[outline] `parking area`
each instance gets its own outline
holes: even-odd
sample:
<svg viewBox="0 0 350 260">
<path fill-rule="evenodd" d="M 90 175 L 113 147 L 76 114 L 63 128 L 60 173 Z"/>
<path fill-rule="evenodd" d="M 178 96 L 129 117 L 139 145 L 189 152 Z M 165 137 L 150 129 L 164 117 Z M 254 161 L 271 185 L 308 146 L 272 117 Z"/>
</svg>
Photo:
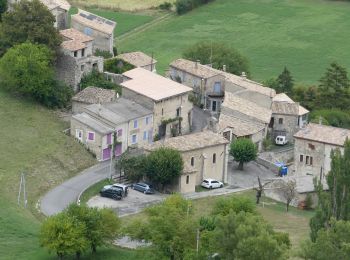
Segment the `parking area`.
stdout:
<svg viewBox="0 0 350 260">
<path fill-rule="evenodd" d="M 111 208 L 116 211 L 119 216 L 127 215 L 139 212 L 144 208 L 159 202 L 164 199 L 168 195 L 157 193 L 148 195 L 138 191 L 129 188 L 128 196 L 120 200 L 115 200 L 99 196 L 99 195 L 95 196 L 88 201 L 88 206 L 101 208 L 106 207 Z"/>
</svg>

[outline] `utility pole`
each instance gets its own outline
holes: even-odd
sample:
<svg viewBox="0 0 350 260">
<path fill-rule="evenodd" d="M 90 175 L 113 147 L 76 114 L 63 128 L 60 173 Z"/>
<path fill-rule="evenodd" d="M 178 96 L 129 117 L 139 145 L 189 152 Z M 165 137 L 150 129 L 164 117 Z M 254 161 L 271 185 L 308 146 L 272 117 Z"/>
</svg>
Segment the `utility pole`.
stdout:
<svg viewBox="0 0 350 260">
<path fill-rule="evenodd" d="M 114 152 L 114 148 L 115 136 L 113 136 L 113 139 L 111 149 L 110 165 L 110 169 L 109 170 L 110 174 L 109 175 L 109 179 L 112 180 L 112 165 Z"/>
<path fill-rule="evenodd" d="M 199 248 L 199 243 L 200 237 L 200 233 L 199 229 L 197 229 L 196 244 L 196 252 L 198 256 Z"/>
<path fill-rule="evenodd" d="M 25 177 L 24 173 L 21 173 L 20 183 L 19 187 L 18 200 L 18 206 L 20 203 L 20 199 L 22 191 L 23 189 L 23 195 L 24 205 L 25 209 L 27 205 L 27 200 L 26 189 L 25 184 L 26 186 Z"/>
</svg>

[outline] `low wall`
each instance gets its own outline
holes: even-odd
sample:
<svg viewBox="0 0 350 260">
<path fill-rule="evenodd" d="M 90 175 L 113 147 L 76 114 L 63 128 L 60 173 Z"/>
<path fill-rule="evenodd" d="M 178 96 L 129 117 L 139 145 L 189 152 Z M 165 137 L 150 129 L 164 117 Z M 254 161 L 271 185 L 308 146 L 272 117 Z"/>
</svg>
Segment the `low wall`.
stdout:
<svg viewBox="0 0 350 260">
<path fill-rule="evenodd" d="M 103 72 L 107 80 L 108 80 L 116 84 L 120 85 L 123 81 L 123 76 L 121 74 L 117 74 L 108 72 Z"/>
</svg>

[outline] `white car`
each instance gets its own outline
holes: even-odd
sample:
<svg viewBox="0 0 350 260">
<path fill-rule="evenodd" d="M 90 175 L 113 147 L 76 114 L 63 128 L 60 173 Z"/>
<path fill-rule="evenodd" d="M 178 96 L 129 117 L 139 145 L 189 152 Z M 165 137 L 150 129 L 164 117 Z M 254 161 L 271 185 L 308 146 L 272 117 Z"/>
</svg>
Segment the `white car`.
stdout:
<svg viewBox="0 0 350 260">
<path fill-rule="evenodd" d="M 275 143 L 278 145 L 284 145 L 288 143 L 288 141 L 286 137 L 287 136 L 277 136 L 275 140 Z"/>
<path fill-rule="evenodd" d="M 223 183 L 214 179 L 204 179 L 201 185 L 202 187 L 210 189 L 217 188 L 222 188 L 224 186 Z"/>
</svg>

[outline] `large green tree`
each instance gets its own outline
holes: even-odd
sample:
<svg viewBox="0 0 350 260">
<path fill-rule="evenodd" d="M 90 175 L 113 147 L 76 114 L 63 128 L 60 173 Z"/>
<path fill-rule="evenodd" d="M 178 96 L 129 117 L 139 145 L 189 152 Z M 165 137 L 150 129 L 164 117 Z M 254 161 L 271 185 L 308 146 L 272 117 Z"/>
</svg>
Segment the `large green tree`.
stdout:
<svg viewBox="0 0 350 260">
<path fill-rule="evenodd" d="M 54 251 L 61 260 L 65 255 L 76 254 L 78 258 L 81 253 L 87 249 L 89 243 L 85 236 L 86 226 L 75 218 L 64 213 L 61 213 L 54 216 L 47 218 L 44 222 L 41 228 L 40 236 L 40 240 L 41 246 L 47 248 L 50 252 Z"/>
<path fill-rule="evenodd" d="M 153 182 L 161 185 L 163 190 L 165 185 L 170 184 L 174 181 L 176 177 L 180 176 L 182 172 L 184 164 L 180 152 L 171 148 L 161 147 L 151 152 L 147 157 L 145 165 L 145 172 L 147 177 Z"/>
<path fill-rule="evenodd" d="M 145 173 L 144 168 L 146 163 L 147 157 L 144 155 L 134 156 L 128 152 L 126 152 L 121 155 L 121 158 L 117 161 L 116 165 L 116 169 L 123 171 L 127 179 L 131 181 L 132 182 L 137 182 L 141 180 L 144 177 Z"/>
<path fill-rule="evenodd" d="M 247 57 L 246 59 L 242 54 L 232 47 L 224 43 L 218 42 L 209 42 L 208 41 L 204 42 L 198 43 L 190 47 L 183 53 L 183 57 L 190 60 L 195 61 L 199 60 L 203 64 L 212 64 L 212 68 L 220 69 L 222 70 L 224 65 L 226 65 L 226 71 L 237 75 L 241 75 L 244 71 L 248 77 L 250 73 Z"/>
<path fill-rule="evenodd" d="M 315 241 L 319 230 L 329 228 L 331 218 L 338 220 L 350 221 L 350 141 L 346 140 L 344 147 L 344 153 L 342 154 L 339 149 L 333 150 L 331 153 L 331 169 L 327 176 L 327 182 L 329 191 L 324 193 L 322 185 L 319 182 L 316 188 L 318 195 L 318 205 L 315 216 L 310 220 L 311 236 L 312 241 Z"/>
<path fill-rule="evenodd" d="M 290 72 L 287 68 L 288 67 L 284 67 L 284 69 L 277 79 L 278 85 L 278 89 L 276 90 L 280 93 L 292 94 L 293 83 L 294 81 L 292 76 Z"/>
<path fill-rule="evenodd" d="M 6 12 L 8 3 L 7 4 L 7 0 L 0 0 L 0 21 L 1 23 L 3 13 Z"/>
<path fill-rule="evenodd" d="M 331 108 L 348 109 L 350 105 L 350 95 L 349 90 L 350 82 L 348 78 L 346 69 L 338 64 L 333 62 L 326 71 L 324 75 L 320 80 L 319 90 L 319 94 L 317 97 L 317 106 L 320 108 Z M 333 102 L 336 100 L 338 102 Z"/>
<path fill-rule="evenodd" d="M 257 148 L 256 146 L 250 139 L 246 138 L 240 138 L 238 139 L 233 141 L 230 146 L 230 153 L 233 157 L 235 161 L 239 162 L 239 169 L 243 171 L 243 167 L 244 163 L 246 163 L 256 159 L 257 155 Z"/>
<path fill-rule="evenodd" d="M 23 43 L 27 41 L 37 44 L 43 44 L 55 52 L 56 52 L 61 42 L 61 38 L 57 30 L 54 26 L 55 18 L 47 8 L 47 7 L 38 0 L 29 1 L 27 0 L 23 0 L 13 5 L 11 12 L 4 13 L 2 17 L 2 22 L 0 25 L 0 56 L 4 54 L 6 50 L 17 44 Z"/>
<path fill-rule="evenodd" d="M 101 246 L 109 243 L 114 240 L 117 236 L 120 228 L 120 222 L 118 218 L 115 213 L 111 210 L 107 209 L 103 209 L 91 208 L 84 205 L 79 206 L 75 204 L 71 204 L 64 213 L 80 222 L 87 228 L 84 231 L 84 236 L 88 242 L 92 252 L 96 252 L 98 246 Z"/>
</svg>

